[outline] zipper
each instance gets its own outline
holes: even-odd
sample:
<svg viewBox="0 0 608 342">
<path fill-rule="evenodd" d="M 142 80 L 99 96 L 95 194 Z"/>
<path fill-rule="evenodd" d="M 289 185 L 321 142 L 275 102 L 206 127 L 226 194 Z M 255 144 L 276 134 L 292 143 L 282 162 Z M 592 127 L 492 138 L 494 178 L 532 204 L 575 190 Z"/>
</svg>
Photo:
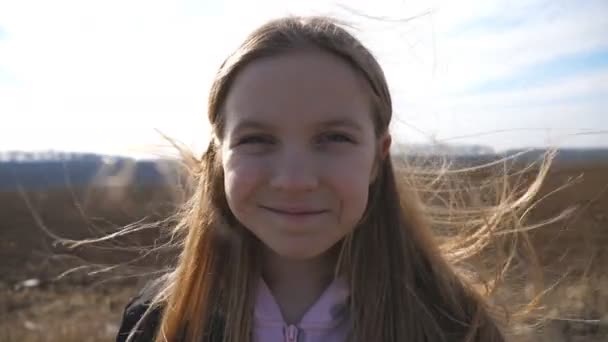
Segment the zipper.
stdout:
<svg viewBox="0 0 608 342">
<path fill-rule="evenodd" d="M 285 342 L 297 342 L 298 340 L 298 335 L 299 331 L 297 327 L 294 325 L 289 325 L 285 327 L 284 332 Z"/>
</svg>

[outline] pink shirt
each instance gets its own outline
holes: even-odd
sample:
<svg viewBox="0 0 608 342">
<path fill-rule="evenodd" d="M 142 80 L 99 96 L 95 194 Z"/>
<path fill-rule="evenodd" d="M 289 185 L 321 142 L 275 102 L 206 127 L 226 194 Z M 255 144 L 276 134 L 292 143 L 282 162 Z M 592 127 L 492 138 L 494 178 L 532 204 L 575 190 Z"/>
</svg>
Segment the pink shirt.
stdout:
<svg viewBox="0 0 608 342">
<path fill-rule="evenodd" d="M 264 281 L 260 279 L 254 313 L 253 342 L 345 342 L 350 330 L 350 324 L 347 303 L 350 292 L 346 283 L 341 278 L 332 282 L 317 301 L 305 314 L 299 323 L 294 325 L 287 325 L 283 318 L 279 307 L 273 295 Z"/>
</svg>

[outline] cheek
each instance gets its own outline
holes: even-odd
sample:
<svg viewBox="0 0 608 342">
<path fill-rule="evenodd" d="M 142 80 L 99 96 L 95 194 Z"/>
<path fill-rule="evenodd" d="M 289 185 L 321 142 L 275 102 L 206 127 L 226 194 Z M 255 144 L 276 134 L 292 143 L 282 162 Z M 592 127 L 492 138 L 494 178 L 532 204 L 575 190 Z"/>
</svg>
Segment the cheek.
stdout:
<svg viewBox="0 0 608 342">
<path fill-rule="evenodd" d="M 327 164 L 326 170 L 332 187 L 340 202 L 340 212 L 341 220 L 345 223 L 356 224 L 363 214 L 367 205 L 369 187 L 371 179 L 372 166 L 373 162 L 373 152 L 365 152 L 349 158 L 339 159 Z"/>
<path fill-rule="evenodd" d="M 237 158 L 229 154 L 223 163 L 224 173 L 224 184 L 227 200 L 232 211 L 236 213 L 242 209 L 243 203 L 253 195 L 254 190 L 259 183 L 263 181 L 265 172 L 264 165 L 260 161 L 241 157 Z"/>
</svg>

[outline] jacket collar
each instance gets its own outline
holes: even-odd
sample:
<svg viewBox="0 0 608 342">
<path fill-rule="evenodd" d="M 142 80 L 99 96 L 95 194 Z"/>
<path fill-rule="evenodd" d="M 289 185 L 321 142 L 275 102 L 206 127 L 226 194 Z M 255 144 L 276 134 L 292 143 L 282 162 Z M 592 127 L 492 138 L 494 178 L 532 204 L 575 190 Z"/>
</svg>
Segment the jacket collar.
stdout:
<svg viewBox="0 0 608 342">
<path fill-rule="evenodd" d="M 332 282 L 325 290 L 316 302 L 311 306 L 297 325 L 301 328 L 331 328 L 343 321 L 348 315 L 348 308 L 350 295 L 350 291 L 347 282 L 342 278 L 336 278 Z M 279 306 L 265 281 L 260 277 L 258 282 L 257 295 L 254 313 L 254 320 L 256 324 L 263 325 L 285 325 Z"/>
</svg>

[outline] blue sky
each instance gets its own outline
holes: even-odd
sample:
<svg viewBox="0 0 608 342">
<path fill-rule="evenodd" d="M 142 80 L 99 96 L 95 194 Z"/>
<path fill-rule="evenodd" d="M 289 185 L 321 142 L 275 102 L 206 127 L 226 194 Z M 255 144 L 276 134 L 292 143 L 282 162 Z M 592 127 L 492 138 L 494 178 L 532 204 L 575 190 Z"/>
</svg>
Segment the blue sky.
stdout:
<svg viewBox="0 0 608 342">
<path fill-rule="evenodd" d="M 0 0 L 0 115 L 4 121 L 0 128 L 0 150 L 62 150 L 141 155 L 153 151 L 164 151 L 157 129 L 199 150 L 208 140 L 205 107 L 207 92 L 213 74 L 223 59 L 249 31 L 270 18 L 288 14 L 324 14 L 336 16 L 355 25 L 354 31 L 374 52 L 385 70 L 394 97 L 396 118 L 392 131 L 395 138 L 407 142 L 439 142 L 487 144 L 497 149 L 552 145 L 581 147 L 608 146 L 608 4 L 605 0 L 573 1 L 568 0 L 490 1 L 350 1 L 346 2 L 258 0 L 254 2 L 197 0 L 165 1 Z M 406 22 L 394 20 L 428 13 Z"/>
</svg>

